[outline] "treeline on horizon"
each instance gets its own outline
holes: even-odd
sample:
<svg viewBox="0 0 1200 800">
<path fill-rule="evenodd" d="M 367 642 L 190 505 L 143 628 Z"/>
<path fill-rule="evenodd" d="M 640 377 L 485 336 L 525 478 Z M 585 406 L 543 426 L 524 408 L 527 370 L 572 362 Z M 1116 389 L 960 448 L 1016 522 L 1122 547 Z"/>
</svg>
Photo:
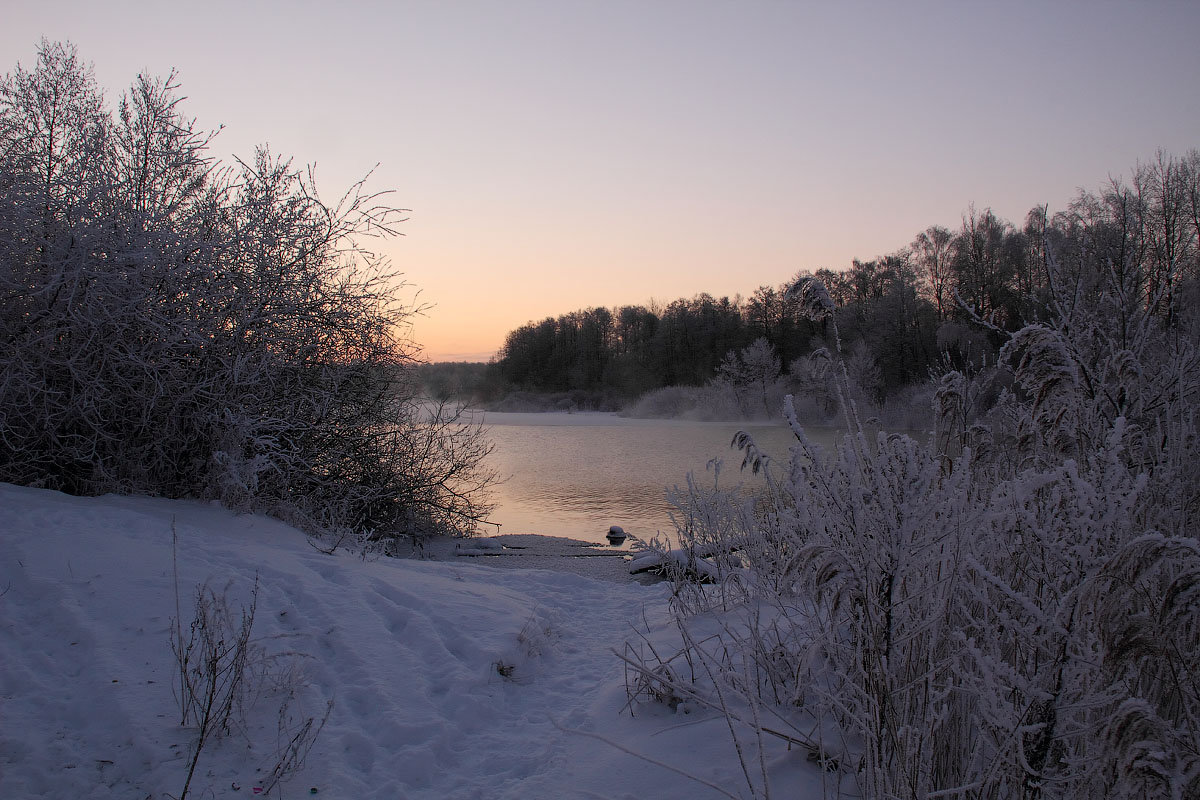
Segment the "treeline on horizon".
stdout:
<svg viewBox="0 0 1200 800">
<path fill-rule="evenodd" d="M 834 318 L 843 350 L 857 359 L 864 398 L 879 403 L 950 368 L 977 370 L 994 361 L 1005 334 L 1044 317 L 1052 286 L 1048 260 L 1054 258 L 1065 274 L 1081 274 L 1087 265 L 1134 263 L 1145 269 L 1152 289 L 1164 287 L 1162 313 L 1169 316 L 1184 278 L 1197 275 L 1197 232 L 1200 228 L 1200 152 L 1192 149 L 1182 158 L 1160 151 L 1149 161 L 1135 166 L 1128 180 L 1112 179 L 1096 191 L 1081 191 L 1065 210 L 1052 213 L 1043 205 L 1033 207 L 1019 225 L 969 206 L 956 229 L 933 224 L 894 252 L 869 260 L 854 260 L 847 270 L 802 271 L 776 286 L 761 285 L 747 297 L 714 297 L 705 293 L 667 303 L 578 310 L 524 325 L 509 333 L 501 351 L 482 374 L 465 366 L 435 365 L 425 375 L 438 392 L 456 388 L 492 403 L 511 393 L 568 393 L 586 405 L 613 407 L 652 390 L 670 386 L 702 386 L 719 376 L 723 364 L 761 339 L 769 345 L 784 377 L 800 373 L 804 358 L 823 348 L 832 349 L 829 321 L 812 321 L 789 290 L 810 274 L 822 281 L 836 307 Z"/>
</svg>

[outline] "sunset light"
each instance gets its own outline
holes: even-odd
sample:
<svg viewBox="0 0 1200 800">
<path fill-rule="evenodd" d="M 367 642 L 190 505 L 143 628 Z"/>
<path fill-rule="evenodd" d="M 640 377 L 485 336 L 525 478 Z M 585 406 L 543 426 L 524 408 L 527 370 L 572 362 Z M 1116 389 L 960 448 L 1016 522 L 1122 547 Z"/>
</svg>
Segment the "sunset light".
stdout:
<svg viewBox="0 0 1200 800">
<path fill-rule="evenodd" d="M 0 799 L 666 800 L 1200 800 L 1200 2 L 1196 0 L 326 0 L 9 0 L 0 28 Z"/>
<path fill-rule="evenodd" d="M 1091 188 L 1157 151 L 1186 152 L 1200 127 L 1200 104 L 1188 87 L 1200 70 L 1193 32 L 1200 27 L 1200 8 L 1191 3 L 1040 3 L 574 2 L 319 4 L 215 2 L 200 12 L 172 4 L 47 1 L 6 9 L 0 42 L 8 63 L 32 64 L 39 36 L 74 42 L 111 97 L 139 72 L 178 69 L 187 112 L 204 128 L 225 127 L 212 146 L 214 155 L 249 157 L 256 143 L 317 166 L 322 191 L 331 197 L 378 164 L 371 186 L 395 190 L 391 202 L 412 212 L 386 252 L 432 307 L 414 330 L 429 359 L 487 360 L 515 326 L 579 308 L 671 300 L 700 293 L 749 296 L 759 285 L 777 285 L 801 270 L 837 269 L 899 249 L 931 223 L 954 228 L 971 202 L 1017 224 L 1038 203 L 1060 211 L 1080 187 Z"/>
</svg>

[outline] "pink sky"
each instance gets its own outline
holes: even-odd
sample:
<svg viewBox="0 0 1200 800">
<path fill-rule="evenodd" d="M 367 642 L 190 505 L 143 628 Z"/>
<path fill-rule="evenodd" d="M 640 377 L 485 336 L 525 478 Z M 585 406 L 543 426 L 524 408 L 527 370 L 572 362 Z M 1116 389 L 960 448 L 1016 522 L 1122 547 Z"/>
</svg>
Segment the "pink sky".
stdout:
<svg viewBox="0 0 1200 800">
<path fill-rule="evenodd" d="M 703 291 L 729 296 L 784 281 L 800 269 L 838 268 L 897 249 L 930 224 L 956 225 L 969 202 L 1018 223 L 1035 203 L 1061 209 L 1080 187 L 1093 188 L 1163 148 L 1178 155 L 1200 145 L 1199 4 L 1194 2 L 856 3 L 548 0 L 544 2 L 213 3 L 73 2 L 43 0 L 6 9 L 0 32 L 0 71 L 33 63 L 39 37 L 73 41 L 112 99 L 142 70 L 180 73 L 188 111 L 205 128 L 227 126 L 214 145 L 217 156 L 248 155 L 257 142 L 319 166 L 321 184 L 332 197 L 379 162 L 373 187 L 395 189 L 394 202 L 412 212 L 387 253 L 431 308 L 414 329 L 430 359 L 487 359 L 519 324 L 589 306 L 666 301 Z"/>
</svg>

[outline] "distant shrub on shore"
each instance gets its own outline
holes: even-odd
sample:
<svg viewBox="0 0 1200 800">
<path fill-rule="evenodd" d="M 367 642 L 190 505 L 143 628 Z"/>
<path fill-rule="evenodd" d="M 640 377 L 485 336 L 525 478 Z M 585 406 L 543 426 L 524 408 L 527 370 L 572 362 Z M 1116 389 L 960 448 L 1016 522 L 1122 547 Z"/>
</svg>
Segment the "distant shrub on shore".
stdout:
<svg viewBox="0 0 1200 800">
<path fill-rule="evenodd" d="M 550 412 L 615 411 L 619 409 L 619 400 L 608 393 L 577 390 L 565 392 L 533 392 L 517 391 L 508 393 L 498 400 L 486 404 L 487 410 L 499 412 L 534 413 Z"/>
</svg>

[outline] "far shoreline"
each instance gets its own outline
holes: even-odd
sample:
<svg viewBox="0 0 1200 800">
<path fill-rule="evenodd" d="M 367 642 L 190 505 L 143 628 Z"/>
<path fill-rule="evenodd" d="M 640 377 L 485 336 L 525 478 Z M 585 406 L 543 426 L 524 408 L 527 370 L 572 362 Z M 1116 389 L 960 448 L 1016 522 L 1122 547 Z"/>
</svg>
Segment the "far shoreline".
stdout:
<svg viewBox="0 0 1200 800">
<path fill-rule="evenodd" d="M 780 414 L 779 420 L 763 419 L 692 419 L 684 417 L 642 417 L 624 416 L 620 411 L 496 411 L 467 407 L 464 412 L 470 422 L 491 425 L 585 426 L 707 426 L 786 427 L 787 423 Z M 830 427 L 825 424 L 814 424 L 814 427 Z"/>
</svg>

